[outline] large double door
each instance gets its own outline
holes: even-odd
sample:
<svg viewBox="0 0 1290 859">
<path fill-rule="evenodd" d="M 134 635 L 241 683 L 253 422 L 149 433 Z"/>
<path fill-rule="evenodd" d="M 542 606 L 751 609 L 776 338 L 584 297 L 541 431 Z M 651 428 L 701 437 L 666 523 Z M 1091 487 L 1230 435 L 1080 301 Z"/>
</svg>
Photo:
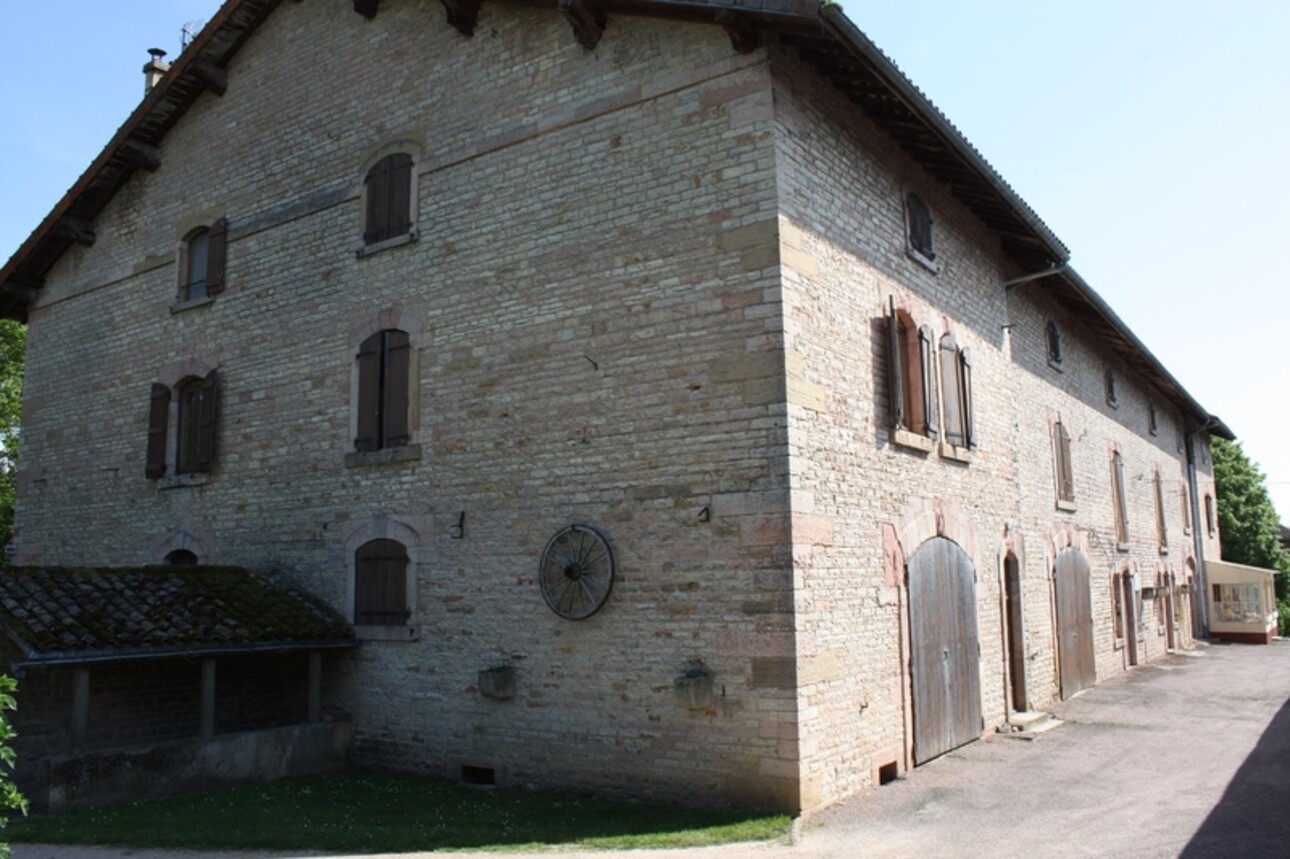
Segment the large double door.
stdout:
<svg viewBox="0 0 1290 859">
<path fill-rule="evenodd" d="M 982 729 L 979 665 L 980 655 L 978 635 L 975 578 L 972 561 L 961 548 L 949 540 L 938 537 L 927 541 L 910 557 L 907 564 L 911 645 L 911 674 L 914 736 L 913 755 L 916 766 L 980 737 Z"/>
</svg>

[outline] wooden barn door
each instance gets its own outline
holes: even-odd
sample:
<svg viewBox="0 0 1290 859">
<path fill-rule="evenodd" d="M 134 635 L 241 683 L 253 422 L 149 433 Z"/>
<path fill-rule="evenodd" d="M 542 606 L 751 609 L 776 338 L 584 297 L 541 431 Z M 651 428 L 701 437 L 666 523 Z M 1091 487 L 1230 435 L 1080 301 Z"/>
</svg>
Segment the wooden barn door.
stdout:
<svg viewBox="0 0 1290 859">
<path fill-rule="evenodd" d="M 974 573 L 970 558 L 957 545 L 943 538 L 933 538 L 922 545 L 907 562 L 911 642 L 911 669 L 915 765 L 923 763 L 978 738 L 983 730 L 980 696 L 979 660 Z"/>
<path fill-rule="evenodd" d="M 1089 563 L 1081 551 L 1067 547 L 1058 554 L 1055 569 L 1055 584 L 1061 695 L 1064 700 L 1096 683 Z"/>
</svg>

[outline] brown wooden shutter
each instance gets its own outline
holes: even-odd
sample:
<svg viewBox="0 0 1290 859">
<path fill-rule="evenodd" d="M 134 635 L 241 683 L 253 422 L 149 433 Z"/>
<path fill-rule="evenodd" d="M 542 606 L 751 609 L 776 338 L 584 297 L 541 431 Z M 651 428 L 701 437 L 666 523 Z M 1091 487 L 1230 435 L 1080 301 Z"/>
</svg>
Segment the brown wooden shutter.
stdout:
<svg viewBox="0 0 1290 859">
<path fill-rule="evenodd" d="M 381 412 L 381 447 L 396 447 L 406 445 L 409 440 L 409 375 L 411 350 L 409 335 L 401 330 L 389 330 L 384 332 L 383 362 L 384 366 L 382 385 L 383 402 Z"/>
<path fill-rule="evenodd" d="M 888 371 L 890 414 L 892 427 L 909 429 L 905 389 L 905 375 L 902 331 L 893 298 L 891 302 L 890 313 L 887 320 L 888 334 Z"/>
<path fill-rule="evenodd" d="M 1154 474 L 1154 487 L 1159 547 L 1164 548 L 1168 542 L 1168 532 L 1165 512 L 1163 482 L 1158 469 Z"/>
<path fill-rule="evenodd" d="M 974 412 L 971 356 L 969 350 L 963 349 L 959 351 L 959 378 L 961 390 L 963 431 L 965 447 L 973 447 L 976 443 L 974 432 Z"/>
<path fill-rule="evenodd" d="M 925 419 L 925 434 L 931 438 L 937 438 L 939 431 L 939 421 L 937 412 L 936 381 L 936 372 L 934 358 L 934 334 L 929 326 L 922 326 L 919 330 L 919 348 L 921 380 L 922 389 L 921 396 Z"/>
<path fill-rule="evenodd" d="M 1113 496 L 1116 518 L 1117 538 L 1119 543 L 1127 543 L 1129 539 L 1127 509 L 1123 471 L 1123 463 L 1122 458 L 1118 452 L 1113 454 L 1112 465 Z"/>
<path fill-rule="evenodd" d="M 214 295 L 223 291 L 225 282 L 227 234 L 228 224 L 226 218 L 220 218 L 211 227 L 208 234 L 208 253 L 206 277 L 206 290 L 209 295 Z"/>
<path fill-rule="evenodd" d="M 385 237 L 389 238 L 408 233 L 411 226 L 410 210 L 411 206 L 410 193 L 412 181 L 412 160 L 410 155 L 403 153 L 388 156 L 388 181 L 386 226 Z"/>
<path fill-rule="evenodd" d="M 380 420 L 382 403 L 381 384 L 382 332 L 378 332 L 363 340 L 357 355 L 358 379 L 357 429 L 355 444 L 355 451 L 373 451 L 379 448 L 381 440 L 380 432 L 381 426 Z"/>
<path fill-rule="evenodd" d="M 942 394 L 942 403 L 944 411 L 944 429 L 946 441 L 957 447 L 965 447 L 965 437 L 963 429 L 961 387 L 959 376 L 959 354 L 953 336 L 947 335 L 942 338 L 939 351 Z"/>
<path fill-rule="evenodd" d="M 170 388 L 165 384 L 155 383 L 151 387 L 146 460 L 146 476 L 150 479 L 165 477 L 166 463 L 167 432 L 169 420 Z"/>
<path fill-rule="evenodd" d="M 1059 493 L 1059 499 L 1066 501 L 1074 501 L 1073 472 L 1071 457 L 1070 436 L 1063 423 L 1059 421 L 1054 424 L 1054 443 L 1057 461 Z"/>
<path fill-rule="evenodd" d="M 355 554 L 355 598 L 354 621 L 356 625 L 396 625 L 406 623 L 410 615 L 407 600 L 407 584 L 406 580 L 408 560 L 406 548 L 399 542 L 387 539 L 376 539 L 362 545 Z"/>
<path fill-rule="evenodd" d="M 387 218 L 389 207 L 389 159 L 381 159 L 368 173 L 365 179 L 367 200 L 364 242 L 370 244 L 380 241 L 387 237 Z"/>
<path fill-rule="evenodd" d="M 216 447 L 218 408 L 218 378 L 216 370 L 212 370 L 200 384 L 197 405 L 197 442 L 196 459 L 194 471 L 208 474 L 212 469 L 216 454 Z"/>
</svg>

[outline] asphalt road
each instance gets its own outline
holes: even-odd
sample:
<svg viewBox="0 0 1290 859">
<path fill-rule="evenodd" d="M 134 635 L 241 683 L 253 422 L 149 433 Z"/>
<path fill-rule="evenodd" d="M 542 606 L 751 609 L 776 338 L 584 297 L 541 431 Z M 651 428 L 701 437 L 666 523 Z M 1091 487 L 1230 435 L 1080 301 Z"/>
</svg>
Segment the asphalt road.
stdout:
<svg viewBox="0 0 1290 859">
<path fill-rule="evenodd" d="M 1065 724 L 1030 741 L 994 736 L 951 753 L 914 771 L 910 776 L 827 809 L 801 825 L 795 844 L 761 844 L 690 850 L 619 853 L 550 851 L 543 857 L 641 857 L 657 854 L 669 859 L 871 857 L 878 859 L 1108 857 L 1209 859 L 1290 856 L 1290 641 L 1267 646 L 1215 645 L 1132 670 L 1052 708 Z M 176 856 L 173 852 L 15 845 L 15 859 L 159 859 Z M 191 859 L 225 859 L 306 854 L 205 854 L 182 854 Z M 452 855 L 497 858 L 496 853 Z"/>
</svg>

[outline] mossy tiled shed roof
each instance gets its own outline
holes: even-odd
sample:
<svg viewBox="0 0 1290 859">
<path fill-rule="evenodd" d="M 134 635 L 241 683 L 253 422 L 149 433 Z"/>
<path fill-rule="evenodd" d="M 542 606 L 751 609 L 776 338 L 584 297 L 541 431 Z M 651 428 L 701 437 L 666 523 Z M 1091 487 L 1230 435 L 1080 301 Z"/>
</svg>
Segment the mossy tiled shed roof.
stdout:
<svg viewBox="0 0 1290 859">
<path fill-rule="evenodd" d="M 0 572 L 0 627 L 20 653 L 23 664 L 77 663 L 268 650 L 302 650 L 350 646 L 354 641 L 352 630 L 335 611 L 263 574 L 235 567 L 152 566 L 123 568 L 16 567 Z"/>
</svg>

